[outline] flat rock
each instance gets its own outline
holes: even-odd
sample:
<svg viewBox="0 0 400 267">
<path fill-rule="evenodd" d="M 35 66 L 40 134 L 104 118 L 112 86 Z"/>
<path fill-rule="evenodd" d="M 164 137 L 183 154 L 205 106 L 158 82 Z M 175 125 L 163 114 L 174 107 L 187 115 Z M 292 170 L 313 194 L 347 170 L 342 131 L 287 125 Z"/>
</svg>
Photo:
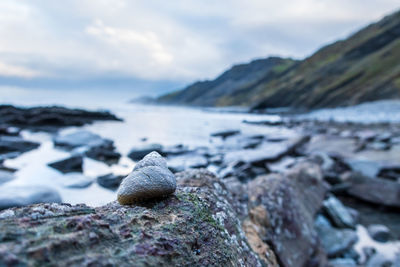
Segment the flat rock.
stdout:
<svg viewBox="0 0 400 267">
<path fill-rule="evenodd" d="M 61 202 L 61 198 L 57 191 L 48 187 L 42 186 L 10 186 L 4 185 L 0 187 L 0 210 L 5 209 L 12 207 L 17 207 L 24 206 L 37 203 L 43 203 L 54 202 L 59 203 Z"/>
<path fill-rule="evenodd" d="M 349 186 L 347 190 L 347 194 L 362 200 L 376 204 L 400 208 L 400 183 L 384 179 L 366 177 L 358 173 L 353 173 L 349 178 Z"/>
<path fill-rule="evenodd" d="M 41 145 L 40 144 L 35 142 L 25 140 L 21 137 L 17 136 L 0 136 L 0 154 L 3 154 L 12 152 L 23 153 L 37 148 Z"/>
<path fill-rule="evenodd" d="M 62 172 L 62 173 L 77 172 L 81 172 L 84 170 L 82 169 L 83 163 L 83 157 L 78 155 L 79 156 L 72 156 L 68 158 L 58 161 L 50 163 L 47 165 L 58 170 Z"/>
<path fill-rule="evenodd" d="M 67 188 L 73 188 L 80 189 L 89 187 L 93 182 L 93 179 L 83 175 L 80 173 L 71 173 L 63 176 L 62 179 L 64 179 L 63 186 Z"/>
<path fill-rule="evenodd" d="M 79 147 L 86 147 L 90 148 L 97 147 L 105 147 L 112 146 L 112 141 L 108 139 L 105 139 L 98 135 L 85 130 L 81 130 L 76 132 L 64 135 L 60 135 L 54 138 L 54 144 L 57 146 L 69 149 L 73 149 Z"/>
<path fill-rule="evenodd" d="M 210 134 L 210 136 L 215 137 L 221 137 L 222 139 L 226 139 L 228 137 L 240 134 L 240 130 L 227 130 L 223 131 L 217 132 Z"/>
</svg>

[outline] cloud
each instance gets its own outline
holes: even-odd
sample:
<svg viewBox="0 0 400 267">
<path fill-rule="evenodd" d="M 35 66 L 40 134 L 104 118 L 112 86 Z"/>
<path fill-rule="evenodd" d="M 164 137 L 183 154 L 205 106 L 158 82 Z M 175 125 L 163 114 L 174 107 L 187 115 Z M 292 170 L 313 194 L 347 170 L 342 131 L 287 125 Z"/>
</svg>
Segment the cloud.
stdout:
<svg viewBox="0 0 400 267">
<path fill-rule="evenodd" d="M 16 76 L 25 78 L 44 77 L 72 80 L 93 79 L 97 77 L 126 77 L 151 80 L 191 81 L 197 79 L 212 78 L 232 64 L 270 55 L 288 56 L 302 58 L 310 54 L 322 45 L 346 36 L 363 26 L 376 20 L 398 8 L 398 0 L 293 0 L 281 1 L 251 0 L 247 1 L 237 0 L 224 1 L 206 0 L 201 1 L 189 0 L 160 1 L 118 0 L 76 0 L 64 1 L 38 0 L 34 1 L 24 0 L 1 0 L 0 8 L 0 76 Z"/>
</svg>

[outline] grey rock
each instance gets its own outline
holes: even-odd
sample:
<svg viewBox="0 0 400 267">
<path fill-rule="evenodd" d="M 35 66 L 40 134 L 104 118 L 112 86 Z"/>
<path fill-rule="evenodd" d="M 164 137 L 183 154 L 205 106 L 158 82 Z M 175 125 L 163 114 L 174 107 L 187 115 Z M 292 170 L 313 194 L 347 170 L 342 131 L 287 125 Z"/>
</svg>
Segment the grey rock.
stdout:
<svg viewBox="0 0 400 267">
<path fill-rule="evenodd" d="M 379 242 L 385 242 L 389 241 L 391 234 L 390 236 L 390 232 L 389 228 L 383 225 L 373 224 L 374 225 L 369 225 L 367 228 L 369 235 L 375 240 Z"/>
<path fill-rule="evenodd" d="M 23 153 L 37 148 L 41 145 L 40 144 L 35 142 L 25 140 L 21 137 L 17 136 L 0 136 L 0 154 L 11 153 Z"/>
<path fill-rule="evenodd" d="M 151 144 L 147 145 L 144 145 L 140 147 L 136 147 L 132 148 L 128 155 L 128 157 L 135 161 L 141 160 L 145 156 L 153 151 L 155 151 L 159 153 L 162 153 L 162 149 L 163 149 L 162 145 L 158 144 Z"/>
<path fill-rule="evenodd" d="M 384 255 L 379 253 L 375 254 L 368 260 L 368 261 L 365 266 L 368 267 L 389 267 L 393 266 L 395 262 L 394 263 L 393 259 L 388 258 Z"/>
<path fill-rule="evenodd" d="M 331 196 L 323 202 L 323 207 L 325 211 L 335 226 L 339 227 L 340 228 L 355 228 L 356 223 L 348 209 L 344 206 L 340 200 L 333 196 Z"/>
<path fill-rule="evenodd" d="M 322 246 L 329 257 L 335 257 L 339 256 L 347 251 L 356 243 L 358 239 L 357 235 L 355 231 L 350 229 L 337 229 L 330 227 L 322 226 L 316 223 L 316 230 L 321 241 Z"/>
<path fill-rule="evenodd" d="M 227 131 L 222 131 L 214 133 L 211 134 L 212 137 L 221 137 L 222 139 L 226 139 L 228 137 L 236 135 L 240 133 L 240 130 L 225 130 Z"/>
<path fill-rule="evenodd" d="M 97 183 L 102 186 L 109 189 L 117 189 L 122 181 L 125 177 L 126 176 L 121 176 L 110 173 L 110 174 L 105 175 L 97 177 Z"/>
<path fill-rule="evenodd" d="M 353 260 L 355 259 L 347 258 L 337 258 L 329 261 L 329 266 L 332 267 L 356 267 L 357 265 L 357 263 Z"/>
<path fill-rule="evenodd" d="M 63 186 L 67 188 L 71 188 L 80 189 L 89 187 L 93 182 L 93 179 L 90 178 L 83 175 L 79 173 L 71 173 L 63 176 L 62 179 L 64 179 Z"/>
<path fill-rule="evenodd" d="M 58 161 L 50 163 L 47 165 L 58 170 L 62 172 L 62 173 L 77 172 L 82 172 L 83 159 L 82 156 L 81 156 L 77 155 L 79 156 L 74 156 Z"/>
<path fill-rule="evenodd" d="M 0 210 L 9 208 L 14 207 L 24 206 L 37 203 L 41 203 L 54 202 L 59 203 L 61 202 L 61 198 L 57 191 L 48 187 L 42 186 L 10 186 L 4 185 L 0 187 Z"/>
<path fill-rule="evenodd" d="M 189 153 L 191 154 L 187 154 L 180 156 L 171 157 L 167 159 L 168 165 L 170 169 L 174 172 L 179 172 L 185 170 L 189 168 L 203 168 L 207 167 L 208 163 L 208 161 L 206 157 L 195 153 Z"/>
<path fill-rule="evenodd" d="M 54 144 L 57 146 L 69 149 L 73 149 L 74 148 L 83 146 L 86 147 L 106 147 L 112 145 L 112 141 L 107 139 L 105 139 L 96 134 L 83 130 L 81 130 L 76 132 L 65 135 L 60 135 L 54 138 Z"/>
</svg>

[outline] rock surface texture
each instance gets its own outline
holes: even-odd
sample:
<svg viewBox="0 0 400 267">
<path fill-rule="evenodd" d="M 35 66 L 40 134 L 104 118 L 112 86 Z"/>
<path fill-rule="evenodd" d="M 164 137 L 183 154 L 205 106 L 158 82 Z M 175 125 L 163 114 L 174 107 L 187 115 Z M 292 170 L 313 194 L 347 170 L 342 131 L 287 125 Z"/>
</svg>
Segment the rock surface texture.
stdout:
<svg viewBox="0 0 400 267">
<path fill-rule="evenodd" d="M 162 200 L 147 202 L 140 205 L 124 206 L 114 202 L 98 208 L 93 208 L 83 205 L 51 204 L 39 204 L 27 207 L 10 209 L 0 213 L 0 266 L 26 266 L 147 266 L 262 266 L 260 259 L 252 250 L 248 244 L 240 223 L 231 205 L 229 195 L 220 181 L 205 169 L 177 174 L 179 185 L 176 193 Z M 275 259 L 272 251 L 268 259 Z M 268 266 L 278 266 L 275 261 Z"/>
</svg>

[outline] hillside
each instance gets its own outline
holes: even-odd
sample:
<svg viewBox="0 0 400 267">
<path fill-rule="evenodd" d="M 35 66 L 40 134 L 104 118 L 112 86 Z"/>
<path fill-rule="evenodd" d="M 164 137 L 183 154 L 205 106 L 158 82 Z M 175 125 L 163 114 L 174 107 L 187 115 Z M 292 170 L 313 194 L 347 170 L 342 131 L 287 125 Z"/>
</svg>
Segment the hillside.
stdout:
<svg viewBox="0 0 400 267">
<path fill-rule="evenodd" d="M 164 103 L 209 106 L 220 106 L 239 105 L 252 107 L 259 109 L 274 107 L 292 107 L 309 109 L 327 107 L 346 106 L 374 100 L 400 98 L 400 10 L 378 22 L 368 26 L 344 40 L 339 41 L 324 47 L 309 57 L 299 62 L 288 59 L 274 58 L 269 58 L 234 67 L 224 73 L 213 81 L 197 82 L 180 91 L 160 97 L 159 102 Z"/>
</svg>

